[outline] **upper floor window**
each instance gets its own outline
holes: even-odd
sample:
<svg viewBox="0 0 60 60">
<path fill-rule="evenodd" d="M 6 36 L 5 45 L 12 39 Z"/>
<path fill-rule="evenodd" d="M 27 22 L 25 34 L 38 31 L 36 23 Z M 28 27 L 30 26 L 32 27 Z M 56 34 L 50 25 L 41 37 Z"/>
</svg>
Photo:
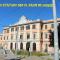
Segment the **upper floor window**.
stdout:
<svg viewBox="0 0 60 60">
<path fill-rule="evenodd" d="M 26 28 L 27 30 L 30 29 L 30 25 L 27 25 Z"/>
<path fill-rule="evenodd" d="M 23 35 L 20 35 L 20 39 L 23 39 Z"/>
<path fill-rule="evenodd" d="M 37 27 L 34 25 L 32 25 L 32 29 L 35 29 Z"/>
<path fill-rule="evenodd" d="M 46 32 L 45 36 L 46 40 L 48 36 Z"/>
<path fill-rule="evenodd" d="M 54 28 L 54 24 L 51 24 L 51 27 Z"/>
<path fill-rule="evenodd" d="M 2 36 L 1 39 L 2 41 Z"/>
<path fill-rule="evenodd" d="M 42 22 L 40 25 L 42 31 L 43 26 Z"/>
<path fill-rule="evenodd" d="M 15 31 L 14 30 L 14 28 L 11 28 L 11 32 Z"/>
<path fill-rule="evenodd" d="M 27 39 L 30 39 L 30 34 L 27 34 Z"/>
<path fill-rule="evenodd" d="M 4 39 L 5 41 L 5 37 L 4 35 Z"/>
<path fill-rule="evenodd" d="M 36 33 L 34 33 L 33 36 L 34 40 L 36 37 Z"/>
<path fill-rule="evenodd" d="M 41 40 L 43 37 L 43 33 L 41 31 Z"/>
<path fill-rule="evenodd" d="M 8 28 L 6 32 L 9 33 L 9 29 Z"/>
<path fill-rule="evenodd" d="M 6 33 L 6 29 L 4 29 L 4 33 Z"/>
<path fill-rule="evenodd" d="M 18 31 L 19 27 L 17 27 L 16 26 L 15 31 Z"/>
<path fill-rule="evenodd" d="M 47 29 L 47 25 L 45 25 L 45 29 Z"/>
<path fill-rule="evenodd" d="M 24 30 L 24 26 L 19 27 L 22 29 L 20 30 Z"/>
</svg>

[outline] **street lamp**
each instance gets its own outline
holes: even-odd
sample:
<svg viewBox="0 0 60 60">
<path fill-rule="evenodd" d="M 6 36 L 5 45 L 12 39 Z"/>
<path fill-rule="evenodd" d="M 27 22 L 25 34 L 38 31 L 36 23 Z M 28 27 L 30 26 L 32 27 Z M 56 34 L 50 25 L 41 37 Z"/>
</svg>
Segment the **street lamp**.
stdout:
<svg viewBox="0 0 60 60">
<path fill-rule="evenodd" d="M 56 12 L 56 7 L 55 0 L 52 0 L 53 4 L 53 12 L 54 24 L 54 45 L 55 51 L 54 56 L 55 54 L 55 59 L 53 60 L 59 60 L 58 51 L 58 34 L 57 25 Z"/>
<path fill-rule="evenodd" d="M 18 44 L 18 29 L 14 32 L 16 32 L 16 49 L 15 53 L 17 56 Z"/>
</svg>

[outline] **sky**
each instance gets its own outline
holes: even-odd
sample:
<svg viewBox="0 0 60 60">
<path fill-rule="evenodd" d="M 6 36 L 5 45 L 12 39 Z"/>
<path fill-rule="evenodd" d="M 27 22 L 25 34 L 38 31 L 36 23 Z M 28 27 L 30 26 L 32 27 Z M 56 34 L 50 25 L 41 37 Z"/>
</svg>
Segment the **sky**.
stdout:
<svg viewBox="0 0 60 60">
<path fill-rule="evenodd" d="M 20 17 L 24 15 L 25 16 L 29 19 L 34 20 L 38 19 L 42 20 L 46 20 L 53 19 L 53 11 L 51 7 L 50 8 L 46 7 L 0 7 L 0 32 L 2 32 L 4 27 L 5 26 L 9 26 L 7 25 L 13 24 L 19 21 Z M 19 4 L 30 4 L 28 3 L 32 4 L 36 3 L 36 4 L 40 3 L 38 4 L 45 4 L 49 3 L 50 4 L 51 3 L 52 5 L 52 0 L 0 0 L 0 4 L 9 4 L 9 3 L 13 4 L 13 3 L 17 4 L 21 3 Z M 59 18 L 60 16 L 60 0 L 56 0 L 56 8 L 57 18 Z"/>
</svg>

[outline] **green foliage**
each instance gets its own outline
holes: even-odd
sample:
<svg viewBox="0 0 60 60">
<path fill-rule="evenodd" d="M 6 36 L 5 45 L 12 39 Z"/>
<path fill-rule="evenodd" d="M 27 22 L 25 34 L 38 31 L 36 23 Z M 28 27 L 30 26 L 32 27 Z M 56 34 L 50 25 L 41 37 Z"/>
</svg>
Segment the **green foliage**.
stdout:
<svg viewBox="0 0 60 60">
<path fill-rule="evenodd" d="M 45 56 L 50 55 L 48 53 L 44 53 L 38 52 L 31 52 L 31 56 Z M 23 55 L 26 56 L 24 55 L 29 56 L 30 54 L 30 52 L 23 50 L 19 51 L 18 49 L 17 54 L 18 55 Z M 13 53 L 15 53 L 14 49 L 13 51 L 12 49 Z"/>
<path fill-rule="evenodd" d="M 18 51 L 17 54 L 18 55 L 29 55 L 29 52 L 28 51 L 20 50 L 22 51 Z"/>
<path fill-rule="evenodd" d="M 52 35 L 49 36 L 50 44 L 49 46 L 52 47 L 54 47 L 54 32 L 51 31 L 53 30 L 49 30 L 49 33 Z M 60 22 L 57 28 L 58 30 L 58 44 L 60 50 Z"/>
<path fill-rule="evenodd" d="M 50 29 L 49 31 L 50 35 L 49 37 L 50 45 L 48 46 L 53 47 L 54 47 L 54 31 L 53 33 Z"/>
<path fill-rule="evenodd" d="M 14 54 L 15 54 L 15 50 L 11 50 Z"/>
<path fill-rule="evenodd" d="M 31 52 L 32 56 L 45 56 L 50 55 L 46 53 L 36 52 L 32 52 L 32 54 Z"/>
</svg>

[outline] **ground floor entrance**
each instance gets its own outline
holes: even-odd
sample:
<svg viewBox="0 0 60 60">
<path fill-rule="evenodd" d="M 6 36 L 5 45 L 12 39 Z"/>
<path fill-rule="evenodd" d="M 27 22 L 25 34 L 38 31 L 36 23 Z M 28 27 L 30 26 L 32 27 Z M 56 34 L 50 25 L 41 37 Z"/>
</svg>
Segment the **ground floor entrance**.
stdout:
<svg viewBox="0 0 60 60">
<path fill-rule="evenodd" d="M 30 48 L 32 52 L 33 51 L 40 51 L 40 46 L 38 41 L 38 43 L 36 42 L 31 42 L 33 43 L 29 42 L 19 42 L 21 43 L 17 42 L 19 43 L 13 42 L 7 45 L 11 47 L 9 48 L 8 46 L 8 48 L 12 50 L 12 49 L 15 50 L 16 50 L 16 47 L 17 47 L 18 50 L 24 50 L 29 51 Z M 16 45 L 17 45 L 18 46 L 16 46 Z M 37 49 L 37 47 L 38 47 L 38 48 Z"/>
<path fill-rule="evenodd" d="M 26 45 L 26 50 L 29 51 L 30 46 L 30 42 L 27 42 Z"/>
</svg>

